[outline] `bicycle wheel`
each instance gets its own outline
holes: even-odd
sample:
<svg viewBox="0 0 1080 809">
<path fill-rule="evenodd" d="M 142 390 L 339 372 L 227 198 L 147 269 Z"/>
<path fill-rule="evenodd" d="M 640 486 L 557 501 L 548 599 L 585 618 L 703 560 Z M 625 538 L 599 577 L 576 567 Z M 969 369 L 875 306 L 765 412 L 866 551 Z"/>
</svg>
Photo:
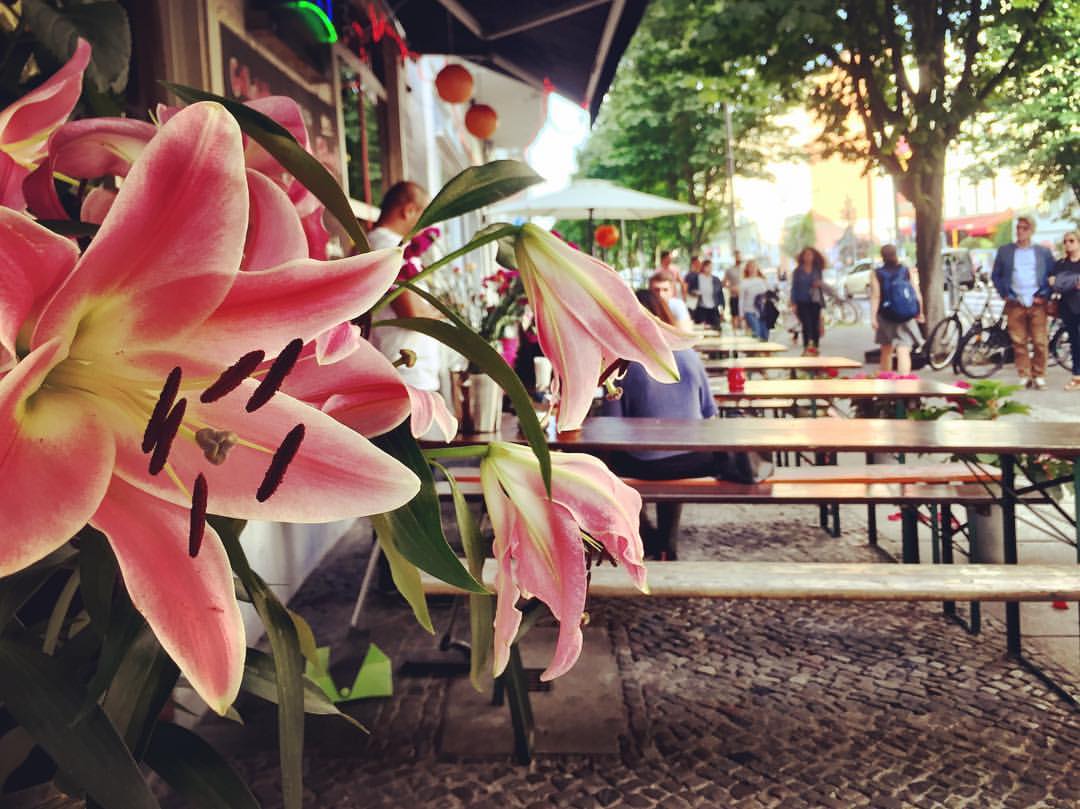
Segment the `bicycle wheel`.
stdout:
<svg viewBox="0 0 1080 809">
<path fill-rule="evenodd" d="M 1008 336 L 1003 329 L 993 327 L 989 329 L 976 328 L 970 331 L 961 340 L 958 351 L 960 371 L 966 376 L 974 378 L 986 378 L 996 373 L 1004 363 L 1009 344 Z"/>
<path fill-rule="evenodd" d="M 1063 326 L 1057 329 L 1051 339 L 1049 349 L 1049 357 L 1051 362 L 1055 362 L 1064 368 L 1068 370 L 1072 368 L 1072 347 L 1068 333 Z"/>
<path fill-rule="evenodd" d="M 927 363 L 933 370 L 940 370 L 945 368 L 953 362 L 962 337 L 962 329 L 959 319 L 955 315 L 938 322 L 934 327 L 927 339 Z"/>
<path fill-rule="evenodd" d="M 860 319 L 860 313 L 858 305 L 853 301 L 849 299 L 844 299 L 841 303 L 841 322 L 846 325 L 857 325 Z"/>
</svg>

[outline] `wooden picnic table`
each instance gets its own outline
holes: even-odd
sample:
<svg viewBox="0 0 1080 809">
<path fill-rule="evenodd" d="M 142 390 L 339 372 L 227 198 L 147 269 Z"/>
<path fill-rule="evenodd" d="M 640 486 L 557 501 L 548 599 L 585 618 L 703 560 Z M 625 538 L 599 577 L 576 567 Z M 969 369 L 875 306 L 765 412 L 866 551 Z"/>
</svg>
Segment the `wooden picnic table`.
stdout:
<svg viewBox="0 0 1080 809">
<path fill-rule="evenodd" d="M 942 397 L 963 395 L 966 390 L 960 387 L 932 380 L 916 379 L 903 380 L 867 379 L 838 379 L 750 380 L 745 382 L 743 390 L 739 392 L 729 392 L 726 380 L 714 379 L 710 381 L 710 388 L 716 401 L 749 401 L 766 398 L 771 399 L 850 400 L 869 399 L 893 401 L 906 401 L 931 397 Z"/>
<path fill-rule="evenodd" d="M 821 371 L 862 368 L 863 363 L 857 360 L 838 356 L 761 356 L 732 359 L 705 360 L 704 365 L 709 374 L 724 373 L 729 369 L 737 367 L 747 371 L 786 370 L 793 375 L 799 371 Z"/>
<path fill-rule="evenodd" d="M 705 354 L 722 353 L 745 354 L 762 354 L 781 353 L 787 351 L 789 347 L 779 343 L 763 341 L 750 337 L 726 337 L 705 338 L 697 342 L 694 347 L 700 352 Z"/>
</svg>

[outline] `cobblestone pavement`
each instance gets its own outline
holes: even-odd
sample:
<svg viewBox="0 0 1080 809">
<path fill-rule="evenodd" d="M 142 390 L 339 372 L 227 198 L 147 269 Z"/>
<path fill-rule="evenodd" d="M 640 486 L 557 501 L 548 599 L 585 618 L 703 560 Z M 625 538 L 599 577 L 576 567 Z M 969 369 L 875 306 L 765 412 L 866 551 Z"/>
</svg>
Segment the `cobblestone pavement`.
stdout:
<svg viewBox="0 0 1080 809">
<path fill-rule="evenodd" d="M 1080 719 L 1027 672 L 1003 659 L 1003 627 L 991 621 L 977 639 L 942 619 L 935 604 L 670 601 L 591 603 L 591 625 L 607 627 L 622 676 L 622 692 L 610 695 L 625 704 L 629 724 L 617 756 L 542 756 L 527 768 L 502 760 L 449 761 L 439 756 L 437 744 L 448 681 L 399 678 L 394 698 L 355 709 L 373 731 L 366 739 L 337 721 L 309 721 L 305 805 L 327 809 L 351 807 L 662 807 L 1051 807 L 1080 805 Z M 839 561 L 885 561 L 884 554 L 863 544 L 865 530 L 854 510 L 845 515 L 845 536 L 835 540 L 816 529 L 816 508 L 686 508 L 680 557 Z M 320 639 L 344 648 L 346 626 L 366 548 L 356 545 L 336 549 L 292 604 L 313 623 Z M 207 722 L 211 737 L 231 752 L 267 808 L 279 805 L 273 713 L 265 710 L 248 717 L 247 728 Z M 387 597 L 377 597 L 367 613 L 373 639 L 396 660 L 433 644 L 402 607 Z M 447 605 L 436 605 L 435 622 L 446 624 Z"/>
</svg>

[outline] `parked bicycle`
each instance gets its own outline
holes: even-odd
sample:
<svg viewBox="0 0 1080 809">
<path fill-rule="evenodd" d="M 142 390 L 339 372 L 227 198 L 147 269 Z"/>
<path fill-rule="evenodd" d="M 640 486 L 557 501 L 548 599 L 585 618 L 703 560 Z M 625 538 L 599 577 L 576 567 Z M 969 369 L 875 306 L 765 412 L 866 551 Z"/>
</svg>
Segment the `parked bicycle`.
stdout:
<svg viewBox="0 0 1080 809">
<path fill-rule="evenodd" d="M 970 289 L 959 285 L 953 285 L 954 294 L 950 295 L 952 302 L 952 309 L 949 315 L 933 326 L 925 343 L 925 354 L 928 366 L 937 371 L 956 364 L 957 353 L 963 337 L 974 321 L 982 322 L 988 325 L 991 321 L 992 290 L 983 274 Z M 965 303 L 965 297 L 970 292 L 985 294 L 983 307 L 976 313 Z"/>
<path fill-rule="evenodd" d="M 963 336 L 957 354 L 956 369 L 967 377 L 984 378 L 994 375 L 1005 364 L 1013 362 L 1014 354 L 1011 339 L 1008 333 L 1004 311 L 988 326 L 981 320 L 976 321 Z M 1048 362 L 1069 367 L 1071 347 L 1066 329 L 1060 321 L 1056 320 L 1050 324 L 1050 337 L 1048 343 Z"/>
</svg>

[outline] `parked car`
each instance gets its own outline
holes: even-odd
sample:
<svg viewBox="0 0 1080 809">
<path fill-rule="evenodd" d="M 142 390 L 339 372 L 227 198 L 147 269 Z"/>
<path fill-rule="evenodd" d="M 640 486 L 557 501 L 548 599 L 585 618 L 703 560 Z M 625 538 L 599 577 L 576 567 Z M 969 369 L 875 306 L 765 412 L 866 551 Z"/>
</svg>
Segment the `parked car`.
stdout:
<svg viewBox="0 0 1080 809">
<path fill-rule="evenodd" d="M 942 251 L 942 263 L 945 288 L 949 289 L 953 284 L 969 289 L 974 286 L 978 264 L 973 258 L 970 250 L 963 248 L 949 248 Z M 848 297 L 869 295 L 871 275 L 878 262 L 868 259 L 864 259 L 855 263 L 843 280 L 843 287 Z M 982 266 L 981 271 L 989 271 L 989 266 Z"/>
</svg>

